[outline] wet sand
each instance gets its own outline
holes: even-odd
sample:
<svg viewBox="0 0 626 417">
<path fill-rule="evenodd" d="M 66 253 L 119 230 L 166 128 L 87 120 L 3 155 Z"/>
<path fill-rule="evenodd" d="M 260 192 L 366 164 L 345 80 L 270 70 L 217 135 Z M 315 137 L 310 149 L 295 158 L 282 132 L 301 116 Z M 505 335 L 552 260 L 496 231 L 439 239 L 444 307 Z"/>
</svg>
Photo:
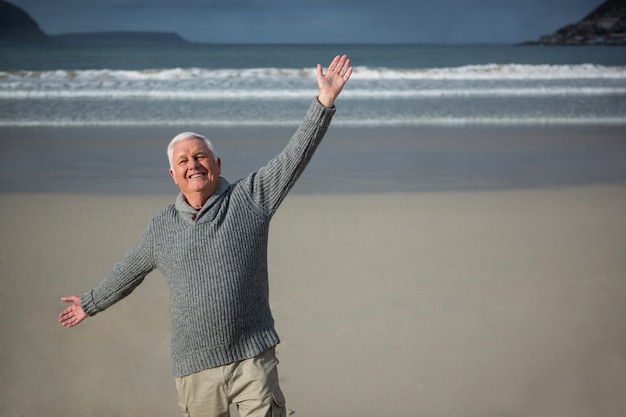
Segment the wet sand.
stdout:
<svg viewBox="0 0 626 417">
<path fill-rule="evenodd" d="M 292 192 L 303 194 L 320 193 L 351 194 L 360 193 L 446 191 L 474 191 L 626 184 L 626 143 L 622 127 L 555 127 L 410 128 L 349 129 L 332 127 Z M 177 128 L 0 128 L 0 192 L 117 194 L 136 195 L 170 195 L 178 191 L 169 177 L 165 149 L 170 139 L 180 132 Z M 224 176 L 231 181 L 242 177 L 262 166 L 285 146 L 295 128 L 242 128 L 232 129 L 191 126 L 187 129 L 212 137 L 221 158 Z"/>
</svg>

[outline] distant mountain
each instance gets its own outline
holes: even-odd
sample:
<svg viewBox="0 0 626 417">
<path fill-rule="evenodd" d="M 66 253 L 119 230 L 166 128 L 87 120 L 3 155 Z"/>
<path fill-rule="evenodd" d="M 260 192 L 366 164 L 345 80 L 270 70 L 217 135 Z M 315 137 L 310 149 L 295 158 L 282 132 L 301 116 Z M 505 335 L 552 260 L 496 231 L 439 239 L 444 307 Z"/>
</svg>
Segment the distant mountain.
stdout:
<svg viewBox="0 0 626 417">
<path fill-rule="evenodd" d="M 126 31 L 82 33 L 73 33 L 50 36 L 43 32 L 35 20 L 26 12 L 22 9 L 4 0 L 0 0 L 0 41 L 17 42 L 38 42 L 83 43 L 104 43 L 108 44 L 131 43 L 181 43 L 188 42 L 176 33 L 160 32 L 136 32 Z"/>
<path fill-rule="evenodd" d="M 528 42 L 532 44 L 553 45 L 626 45 L 626 0 L 607 0 L 579 22 L 562 27 L 552 34 L 542 36 L 538 41 Z"/>
<path fill-rule="evenodd" d="M 116 43 L 182 43 L 187 41 L 176 33 L 158 32 L 143 32 L 119 31 L 117 32 L 102 32 L 80 33 L 74 33 L 50 36 L 55 41 L 65 43 L 107 43 L 111 44 Z"/>
<path fill-rule="evenodd" d="M 30 15 L 20 8 L 4 0 L 0 0 L 0 41 L 25 42 L 40 42 L 49 40 L 48 36 L 40 29 L 37 23 Z"/>
</svg>

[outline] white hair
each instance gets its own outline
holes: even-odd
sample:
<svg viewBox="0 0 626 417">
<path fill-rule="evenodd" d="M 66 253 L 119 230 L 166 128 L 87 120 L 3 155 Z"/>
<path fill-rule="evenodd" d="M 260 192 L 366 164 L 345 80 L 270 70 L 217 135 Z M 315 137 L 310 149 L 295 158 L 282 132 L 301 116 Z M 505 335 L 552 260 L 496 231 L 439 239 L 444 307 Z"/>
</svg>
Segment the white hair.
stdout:
<svg viewBox="0 0 626 417">
<path fill-rule="evenodd" d="M 167 154 L 171 170 L 173 167 L 173 151 L 176 144 L 182 141 L 192 138 L 197 138 L 205 141 L 209 149 L 213 155 L 215 160 L 217 161 L 218 157 L 217 153 L 213 144 L 211 140 L 202 135 L 192 132 L 184 132 L 175 136 L 170 142 L 167 148 Z"/>
</svg>

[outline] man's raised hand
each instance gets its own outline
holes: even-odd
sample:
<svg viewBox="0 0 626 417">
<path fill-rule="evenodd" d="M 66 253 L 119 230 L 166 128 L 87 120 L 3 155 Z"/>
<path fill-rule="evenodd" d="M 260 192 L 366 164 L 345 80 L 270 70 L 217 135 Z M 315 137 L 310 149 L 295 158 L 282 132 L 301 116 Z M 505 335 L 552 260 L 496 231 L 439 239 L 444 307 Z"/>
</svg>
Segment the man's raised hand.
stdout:
<svg viewBox="0 0 626 417">
<path fill-rule="evenodd" d="M 338 96 L 351 75 L 353 70 L 350 64 L 350 59 L 345 55 L 341 56 L 337 56 L 333 59 L 325 74 L 321 64 L 317 64 L 317 80 L 319 91 L 318 101 L 327 108 L 332 108 L 335 100 Z"/>
</svg>

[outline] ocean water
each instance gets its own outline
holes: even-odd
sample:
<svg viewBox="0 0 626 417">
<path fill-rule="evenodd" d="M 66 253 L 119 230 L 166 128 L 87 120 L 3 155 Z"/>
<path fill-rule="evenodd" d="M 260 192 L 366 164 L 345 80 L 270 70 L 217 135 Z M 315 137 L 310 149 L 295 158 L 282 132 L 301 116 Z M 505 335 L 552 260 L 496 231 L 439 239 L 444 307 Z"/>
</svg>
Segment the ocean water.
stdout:
<svg viewBox="0 0 626 417">
<path fill-rule="evenodd" d="M 344 127 L 535 126 L 626 126 L 626 47 L 552 47 L 501 45 L 460 46 L 436 45 L 186 45 L 0 45 L 0 126 L 9 127 L 137 126 L 270 127 L 297 125 L 307 104 L 316 95 L 315 64 L 326 65 L 335 54 L 347 53 L 355 66 L 353 77 L 337 103 L 342 112 L 333 125 Z"/>
<path fill-rule="evenodd" d="M 128 45 L 30 46 L 0 45 L 0 192 L 127 193 L 172 194 L 177 191 L 168 174 L 164 149 L 173 135 L 190 129 L 213 138 L 219 150 L 225 177 L 234 181 L 263 165 L 283 147 L 316 94 L 315 67 L 318 62 L 326 66 L 335 54 L 348 53 L 355 67 L 353 77 L 337 102 L 338 110 L 328 136 L 293 192 L 316 193 L 402 192 L 511 189 L 626 183 L 626 47 L 463 46 L 435 45 L 184 45 Z"/>
</svg>

